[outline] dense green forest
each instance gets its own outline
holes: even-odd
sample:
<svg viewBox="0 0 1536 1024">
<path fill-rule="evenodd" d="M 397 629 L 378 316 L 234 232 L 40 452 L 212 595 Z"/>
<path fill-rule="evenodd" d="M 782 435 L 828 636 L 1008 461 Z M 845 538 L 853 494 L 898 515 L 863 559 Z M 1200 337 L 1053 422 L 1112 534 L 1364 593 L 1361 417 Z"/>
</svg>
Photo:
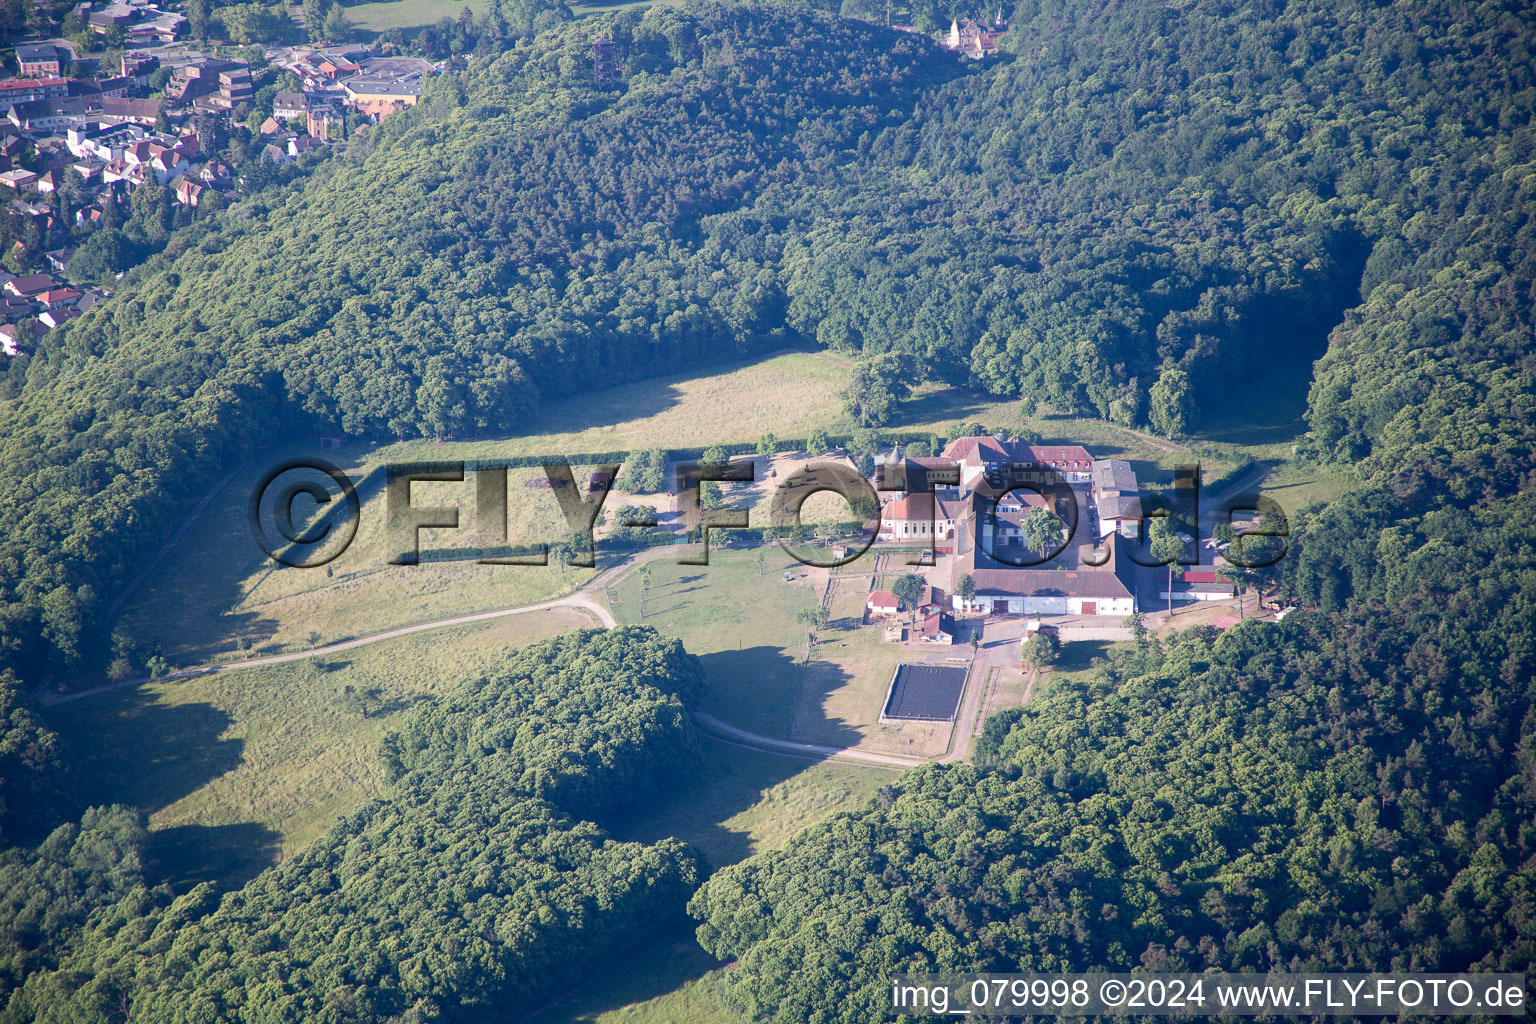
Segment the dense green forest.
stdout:
<svg viewBox="0 0 1536 1024">
<path fill-rule="evenodd" d="M 786 1023 L 879 1020 L 892 973 L 903 971 L 1267 970 L 1529 970 L 1536 955 L 1536 624 L 1536 548 L 1524 527 L 1536 513 L 1536 500 L 1524 495 L 1451 532 L 1469 548 L 1451 558 L 1440 544 L 1406 567 L 1389 606 L 1365 602 L 1340 615 L 1298 611 L 1277 625 L 1249 622 L 1224 634 L 1198 629 L 1165 647 L 1151 637 L 1086 683 L 1056 683 L 1038 699 L 988 721 L 975 766 L 934 766 L 906 774 L 863 814 L 845 815 L 798 837 L 786 848 L 713 875 L 692 902 L 704 948 L 741 963 L 730 975 L 739 1004 L 752 1018 Z"/>
<path fill-rule="evenodd" d="M 541 399 L 598 381 L 747 354 L 800 338 L 856 353 L 908 353 L 920 373 L 1178 435 L 1209 415 L 1263 406 L 1301 381 L 1324 346 L 1303 454 L 1467 496 L 1490 474 L 1507 491 L 1531 472 L 1529 329 L 1532 70 L 1530 20 L 1518 5 L 1440 2 L 1410 8 L 1364 4 L 1207 5 L 1024 3 L 1012 11 L 1005 60 L 965 69 L 925 38 L 790 5 L 701 4 L 560 25 L 429 83 L 421 107 L 385 121 L 285 198 L 262 196 L 183 233 L 102 310 L 55 333 L 28 365 L 10 367 L 18 397 L 1 402 L 0 512 L 13 527 L 0 544 L 1 661 L 26 678 L 71 671 L 104 655 L 99 610 L 184 498 L 262 436 L 321 427 L 374 437 L 515 431 Z M 590 41 L 600 31 L 614 37 L 624 74 L 617 87 L 595 88 Z"/>
<path fill-rule="evenodd" d="M 0 825 L 8 839 L 57 825 L 41 845 L 0 855 L 0 978 L 9 1019 L 431 1019 L 469 1016 L 500 992 L 561 985 L 557 965 L 633 941 L 637 922 L 679 914 L 699 867 L 682 844 L 613 844 L 599 826 L 691 764 L 694 744 L 683 710 L 700 678 L 681 648 L 646 631 L 580 634 L 531 649 L 497 675 L 423 708 L 382 749 L 394 787 L 294 859 L 222 898 L 204 886 L 180 897 L 148 884 L 138 812 L 105 807 L 69 824 L 45 821 L 60 751 L 20 685 L 78 671 L 109 646 L 101 609 L 189 497 L 266 438 L 321 428 L 378 437 L 515 431 L 544 396 L 807 340 L 866 357 L 897 353 L 920 374 L 1179 435 L 1209 416 L 1266 410 L 1277 391 L 1312 380 L 1299 458 L 1356 470 L 1361 487 L 1343 500 L 1296 513 L 1273 592 L 1304 607 L 1281 623 L 1154 641 L 989 723 L 978 762 L 905 774 L 873 804 L 711 878 L 691 899 L 704 948 L 740 962 L 728 983 L 747 1015 L 795 1023 L 877 1018 L 887 973 L 899 969 L 1282 968 L 1530 969 L 1536 946 L 1536 547 L 1536 444 L 1534 19 L 1513 2 L 1179 4 L 1026 0 L 1013 9 L 1001 59 L 965 68 L 923 38 L 792 6 L 712 3 L 558 25 L 431 82 L 420 106 L 370 131 L 284 196 L 271 192 L 181 231 L 104 305 L 15 362 L 0 410 Z M 623 81 L 597 91 L 589 46 L 597 30 L 616 39 Z"/>
<path fill-rule="evenodd" d="M 61 826 L 36 850 L 0 856 L 0 1020 L 73 1022 L 218 1020 L 289 1021 L 469 1020 L 513 995 L 526 1006 L 588 974 L 593 958 L 615 956 L 676 919 L 700 875 L 697 856 L 677 839 L 650 845 L 614 842 L 592 818 L 611 822 L 657 790 L 659 781 L 684 779 L 696 766 L 699 748 L 684 706 L 701 688 L 701 670 L 679 643 L 642 627 L 580 631 L 526 648 L 491 678 L 466 681 L 440 702 L 422 706 L 385 746 L 395 777 L 391 793 L 345 817 L 299 855 L 222 897 L 207 883 L 179 896 L 146 883 L 142 862 L 145 833 L 136 813 L 126 808 L 93 808 L 76 824 Z"/>
<path fill-rule="evenodd" d="M 541 395 L 782 346 L 782 292 L 770 267 L 737 260 L 730 280 L 713 264 L 680 271 L 676 258 L 699 249 L 706 217 L 846 159 L 849 146 L 909 110 L 919 85 L 956 70 L 924 40 L 852 21 L 719 4 L 680 13 L 661 9 L 610 23 L 626 53 L 624 87 L 599 93 L 592 78 L 591 26 L 568 25 L 428 84 L 420 108 L 388 119 L 283 200 L 254 199 L 185 232 L 100 310 L 53 335 L 26 367 L 19 396 L 0 405 L 7 455 L 0 463 L 0 511 L 9 527 L 0 541 L 1 661 L 31 678 L 74 670 L 103 647 L 100 608 L 189 494 L 261 439 L 315 426 L 374 436 L 507 432 L 523 422 Z"/>
<path fill-rule="evenodd" d="M 1266 355 L 1307 347 L 1314 327 L 1332 328 L 1312 386 L 1301 457 L 1355 467 L 1364 486 L 1342 500 L 1292 517 L 1291 553 L 1274 574 L 1275 592 L 1308 608 L 1277 625 L 1247 624 L 1222 636 L 1199 630 L 1166 647 L 1149 638 L 1084 684 L 1064 685 L 988 723 L 977 766 L 927 769 L 905 776 L 866 811 L 810 829 L 788 847 L 713 876 L 691 903 L 705 948 L 742 964 L 729 975 L 737 1004 L 755 1020 L 860 1021 L 878 1017 L 891 971 L 1149 969 L 1529 969 L 1536 952 L 1536 554 L 1529 537 L 1536 401 L 1531 215 L 1536 205 L 1529 54 L 1536 39 L 1528 10 L 1495 4 L 1162 6 L 1020 5 L 1007 41 L 1020 58 L 997 77 L 1076 85 L 1050 94 L 957 83 L 975 117 L 911 122 L 882 136 L 913 166 L 948 158 L 949 175 L 1001 182 L 1033 161 L 1040 190 L 1086 189 L 1107 199 L 1103 233 L 1051 223 L 1074 243 L 1130 273 L 1149 250 L 1129 219 L 1204 227 L 1194 281 L 1214 282 L 1225 259 L 1242 280 L 1202 290 L 1197 310 L 1175 310 L 1157 323 L 1159 382 L 1182 372 L 1196 394 L 1252 395 Z M 1082 345 L 1076 369 L 1043 330 L 977 339 L 969 371 L 1012 373 L 1024 392 L 1069 405 L 1072 388 L 1092 388 L 1104 344 Z M 1083 285 L 1105 295 L 1116 274 L 1089 274 Z M 1153 423 L 1169 394 L 1147 393 Z M 1177 294 L 1160 283 L 1132 276 L 1155 295 Z M 988 146 L 1013 151 L 987 167 Z M 1061 318 L 1071 332 L 1090 315 Z"/>
</svg>

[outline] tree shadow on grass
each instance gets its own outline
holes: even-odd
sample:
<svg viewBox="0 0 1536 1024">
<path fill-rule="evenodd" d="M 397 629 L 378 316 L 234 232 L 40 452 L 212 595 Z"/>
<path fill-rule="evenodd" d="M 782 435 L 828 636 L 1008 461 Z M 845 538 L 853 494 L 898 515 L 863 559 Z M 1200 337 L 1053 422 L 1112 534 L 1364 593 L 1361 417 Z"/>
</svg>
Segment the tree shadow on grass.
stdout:
<svg viewBox="0 0 1536 1024">
<path fill-rule="evenodd" d="M 244 740 L 222 737 L 234 720 L 222 709 L 207 703 L 162 704 L 156 691 L 133 687 L 60 707 L 50 715 L 50 724 L 64 737 L 73 767 L 70 808 L 75 815 L 89 806 L 118 803 L 136 806 L 149 813 L 163 809 L 237 767 L 242 760 Z"/>
<path fill-rule="evenodd" d="M 765 645 L 701 655 L 699 659 L 709 684 L 702 708 L 723 721 L 747 731 L 776 739 L 789 739 L 838 747 L 854 746 L 862 737 L 857 731 L 825 718 L 820 709 L 824 695 L 850 681 L 846 672 L 831 662 L 813 661 L 809 675 L 798 659 L 787 655 L 781 647 Z M 790 734 L 791 728 L 807 731 L 806 736 Z M 812 690 L 805 689 L 808 678 L 813 682 Z"/>
<path fill-rule="evenodd" d="M 687 922 L 659 929 L 629 956 L 611 965 L 575 990 L 557 997 L 531 1015 L 517 1020 L 515 1024 L 581 1024 L 634 1005 L 651 1001 L 675 992 L 724 965 L 699 947 L 692 933 L 694 922 Z M 720 987 L 718 975 L 714 981 L 704 983 L 712 989 Z"/>
<path fill-rule="evenodd" d="M 651 842 L 674 835 L 696 845 L 712 869 L 741 861 L 752 853 L 750 834 L 725 822 L 760 803 L 764 793 L 821 759 L 813 753 L 797 754 L 759 750 L 733 739 L 703 734 L 705 756 L 700 771 L 646 805 L 641 813 L 611 827 L 616 837 Z M 710 687 L 701 708 L 721 721 L 748 732 L 776 739 L 785 739 L 797 704 L 804 696 L 801 666 L 777 647 L 764 646 L 699 656 Z M 850 746 L 862 739 L 859 733 L 841 725 L 822 721 L 814 742 L 830 746 Z M 834 666 L 824 665 L 830 671 L 848 677 Z"/>
<path fill-rule="evenodd" d="M 278 861 L 281 836 L 274 830 L 255 821 L 220 825 L 184 825 L 151 831 L 148 851 L 148 868 L 155 881 L 168 883 L 179 894 L 202 882 L 213 881 L 221 892 L 238 888 Z"/>
<path fill-rule="evenodd" d="M 995 401 L 975 390 L 957 386 L 951 386 L 902 402 L 898 410 L 898 416 L 903 423 L 925 423 L 943 421 L 962 421 L 971 420 L 978 416 Z"/>
<path fill-rule="evenodd" d="M 244 740 L 224 736 L 234 720 L 222 709 L 203 702 L 164 704 L 158 691 L 134 688 L 118 691 L 55 709 L 49 721 L 65 740 L 72 769 L 61 818 L 76 820 L 87 807 L 120 804 L 137 807 L 147 815 L 162 810 L 238 767 L 243 759 Z M 224 888 L 238 885 L 276 860 L 278 834 L 255 822 L 212 826 L 192 825 L 153 830 L 147 854 L 150 881 L 167 881 L 180 891 L 204 880 L 214 880 Z"/>
<path fill-rule="evenodd" d="M 1074 640 L 1062 645 L 1059 657 L 1051 666 L 1052 671 L 1059 673 L 1078 672 L 1092 669 L 1095 663 L 1105 657 L 1111 641 L 1101 640 Z"/>
<path fill-rule="evenodd" d="M 769 753 L 746 747 L 727 740 L 706 735 L 701 738 L 704 755 L 699 771 L 646 807 L 645 813 L 612 828 L 615 839 L 653 843 L 672 836 L 692 844 L 704 858 L 706 874 L 743 861 L 754 853 L 751 833 L 731 822 L 734 817 L 758 805 L 770 791 L 817 763 L 816 757 Z"/>
</svg>

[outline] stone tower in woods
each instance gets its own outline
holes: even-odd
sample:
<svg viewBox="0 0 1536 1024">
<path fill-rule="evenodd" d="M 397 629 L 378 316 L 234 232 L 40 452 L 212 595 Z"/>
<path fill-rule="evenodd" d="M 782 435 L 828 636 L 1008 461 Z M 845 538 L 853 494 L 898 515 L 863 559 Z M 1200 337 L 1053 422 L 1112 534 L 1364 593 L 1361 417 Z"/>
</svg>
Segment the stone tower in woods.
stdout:
<svg viewBox="0 0 1536 1024">
<path fill-rule="evenodd" d="M 595 86 L 599 89 L 606 89 L 618 84 L 619 74 L 614 43 L 610 37 L 597 37 L 593 42 L 594 74 Z"/>
</svg>

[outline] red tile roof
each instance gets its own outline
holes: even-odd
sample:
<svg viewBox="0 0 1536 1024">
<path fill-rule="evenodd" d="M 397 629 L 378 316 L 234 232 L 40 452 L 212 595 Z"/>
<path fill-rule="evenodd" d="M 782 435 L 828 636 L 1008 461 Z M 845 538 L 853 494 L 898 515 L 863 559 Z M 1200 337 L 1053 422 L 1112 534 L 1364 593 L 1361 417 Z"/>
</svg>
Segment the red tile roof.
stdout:
<svg viewBox="0 0 1536 1024">
<path fill-rule="evenodd" d="M 986 461 L 1005 461 L 1009 456 L 1004 444 L 991 436 L 954 438 L 943 450 L 944 458 L 976 465 Z"/>
<path fill-rule="evenodd" d="M 1084 447 L 1076 445 L 1066 445 L 1064 446 L 1026 446 L 1022 451 L 1023 458 L 1051 465 L 1067 464 L 1076 468 L 1090 470 L 1094 459 Z"/>
</svg>

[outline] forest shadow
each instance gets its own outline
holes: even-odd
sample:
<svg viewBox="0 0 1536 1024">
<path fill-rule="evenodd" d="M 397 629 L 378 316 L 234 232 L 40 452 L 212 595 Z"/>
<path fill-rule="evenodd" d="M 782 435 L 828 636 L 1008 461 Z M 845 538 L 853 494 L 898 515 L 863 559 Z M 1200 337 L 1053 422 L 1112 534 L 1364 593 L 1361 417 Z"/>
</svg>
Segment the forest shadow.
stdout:
<svg viewBox="0 0 1536 1024">
<path fill-rule="evenodd" d="M 1106 640 L 1074 640 L 1061 645 L 1061 652 L 1055 663 L 1051 665 L 1052 671 L 1058 673 L 1078 672 L 1092 669 L 1096 662 L 1106 657 L 1111 642 Z"/>
<path fill-rule="evenodd" d="M 320 456 L 334 462 L 335 454 L 321 451 L 314 439 L 298 439 L 256 448 L 250 455 L 248 467 L 236 475 L 126 600 L 114 626 L 132 640 L 140 661 L 155 653 L 163 654 L 174 667 L 199 664 L 239 654 L 254 656 L 275 651 L 272 643 L 281 623 L 257 611 L 240 610 L 270 573 L 288 571 L 325 572 L 321 569 L 301 570 L 279 565 L 252 536 L 247 507 L 254 486 L 266 472 L 290 458 Z M 295 528 L 304 533 L 328 524 L 334 529 L 342 526 L 347 504 L 336 500 L 320 506 L 303 496 L 294 504 Z M 353 483 L 363 504 L 382 486 L 383 474 L 376 471 Z M 272 529 L 270 508 L 262 516 L 267 531 Z"/>
<path fill-rule="evenodd" d="M 1333 254 L 1339 268 L 1330 278 L 1316 282 L 1315 302 L 1303 304 L 1292 300 L 1255 298 L 1243 317 L 1252 323 L 1271 325 L 1251 340 L 1237 366 L 1224 375 L 1226 386 L 1216 392 L 1224 401 L 1207 406 L 1196 433 L 1209 440 L 1244 445 L 1290 442 L 1307 431 L 1306 416 L 1315 363 L 1327 353 L 1330 334 L 1344 319 L 1346 311 L 1362 302 L 1359 283 L 1370 248 L 1360 238 L 1342 240 Z"/>
<path fill-rule="evenodd" d="M 239 766 L 243 758 L 244 740 L 222 737 L 234 721 L 226 711 L 207 703 L 161 704 L 157 693 L 133 687 L 60 707 L 50 713 L 50 723 L 67 743 L 73 768 L 69 800 L 70 816 L 75 817 L 87 807 L 115 803 L 127 804 L 154 814 Z M 108 744 L 101 739 L 109 736 L 119 740 Z"/>
<path fill-rule="evenodd" d="M 658 415 L 680 405 L 684 396 L 677 384 L 695 379 L 701 371 L 696 368 L 685 373 L 675 372 L 651 378 L 641 378 L 598 390 L 585 390 L 572 386 L 567 393 L 554 392 L 544 400 L 544 410 L 528 426 L 509 437 L 535 437 L 554 434 L 577 434 L 589 430 Z M 740 366 L 750 365 L 751 361 L 720 364 L 710 368 L 715 372 L 726 373 Z M 553 452 L 545 454 L 568 456 L 585 453 L 567 452 Z"/>
<path fill-rule="evenodd" d="M 808 671 L 781 647 L 762 645 L 753 647 L 709 653 L 698 657 L 709 683 L 705 709 L 730 725 L 775 739 L 784 739 L 840 747 L 854 746 L 863 738 L 859 732 L 826 718 L 819 703 L 825 696 L 849 682 L 851 675 L 831 661 L 814 660 Z"/>
<path fill-rule="evenodd" d="M 557 996 L 525 1017 L 514 1018 L 515 1024 L 578 1024 L 617 1014 L 624 1020 L 632 1020 L 628 1008 L 667 996 L 725 965 L 702 949 L 693 934 L 694 922 L 684 920 L 658 927 L 627 957 L 596 975 L 588 975 L 586 982 Z"/>
<path fill-rule="evenodd" d="M 652 843 L 671 837 L 685 840 L 699 851 L 705 862 L 705 875 L 745 860 L 754 853 L 750 832 L 727 822 L 761 803 L 767 793 L 819 762 L 813 757 L 760 751 L 709 735 L 701 735 L 703 758 L 698 771 L 678 781 L 678 786 L 653 800 L 643 814 L 617 824 L 609 830 L 615 839 Z"/>
<path fill-rule="evenodd" d="M 990 399 L 971 389 L 958 386 L 950 386 L 903 401 L 899 407 L 899 416 L 906 423 L 923 423 L 949 420 L 963 421 L 975 418 L 997 400 Z"/>
<path fill-rule="evenodd" d="M 832 661 L 817 658 L 806 668 L 792 719 L 790 738 L 795 741 L 841 748 L 855 747 L 866 738 L 845 719 L 834 719 L 827 714 L 827 705 L 831 696 L 853 682 L 853 677 L 846 669 Z M 868 725 L 875 725 L 881 710 L 882 694 L 868 709 Z M 832 654 L 831 645 L 839 641 L 831 641 L 827 646 L 827 656 Z"/>
<path fill-rule="evenodd" d="M 167 884 L 180 894 L 205 881 L 212 881 L 221 892 L 239 888 L 264 870 L 277 864 L 279 859 L 281 834 L 257 821 L 220 825 L 183 825 L 151 831 L 147 850 L 148 870 L 155 882 Z"/>
</svg>

